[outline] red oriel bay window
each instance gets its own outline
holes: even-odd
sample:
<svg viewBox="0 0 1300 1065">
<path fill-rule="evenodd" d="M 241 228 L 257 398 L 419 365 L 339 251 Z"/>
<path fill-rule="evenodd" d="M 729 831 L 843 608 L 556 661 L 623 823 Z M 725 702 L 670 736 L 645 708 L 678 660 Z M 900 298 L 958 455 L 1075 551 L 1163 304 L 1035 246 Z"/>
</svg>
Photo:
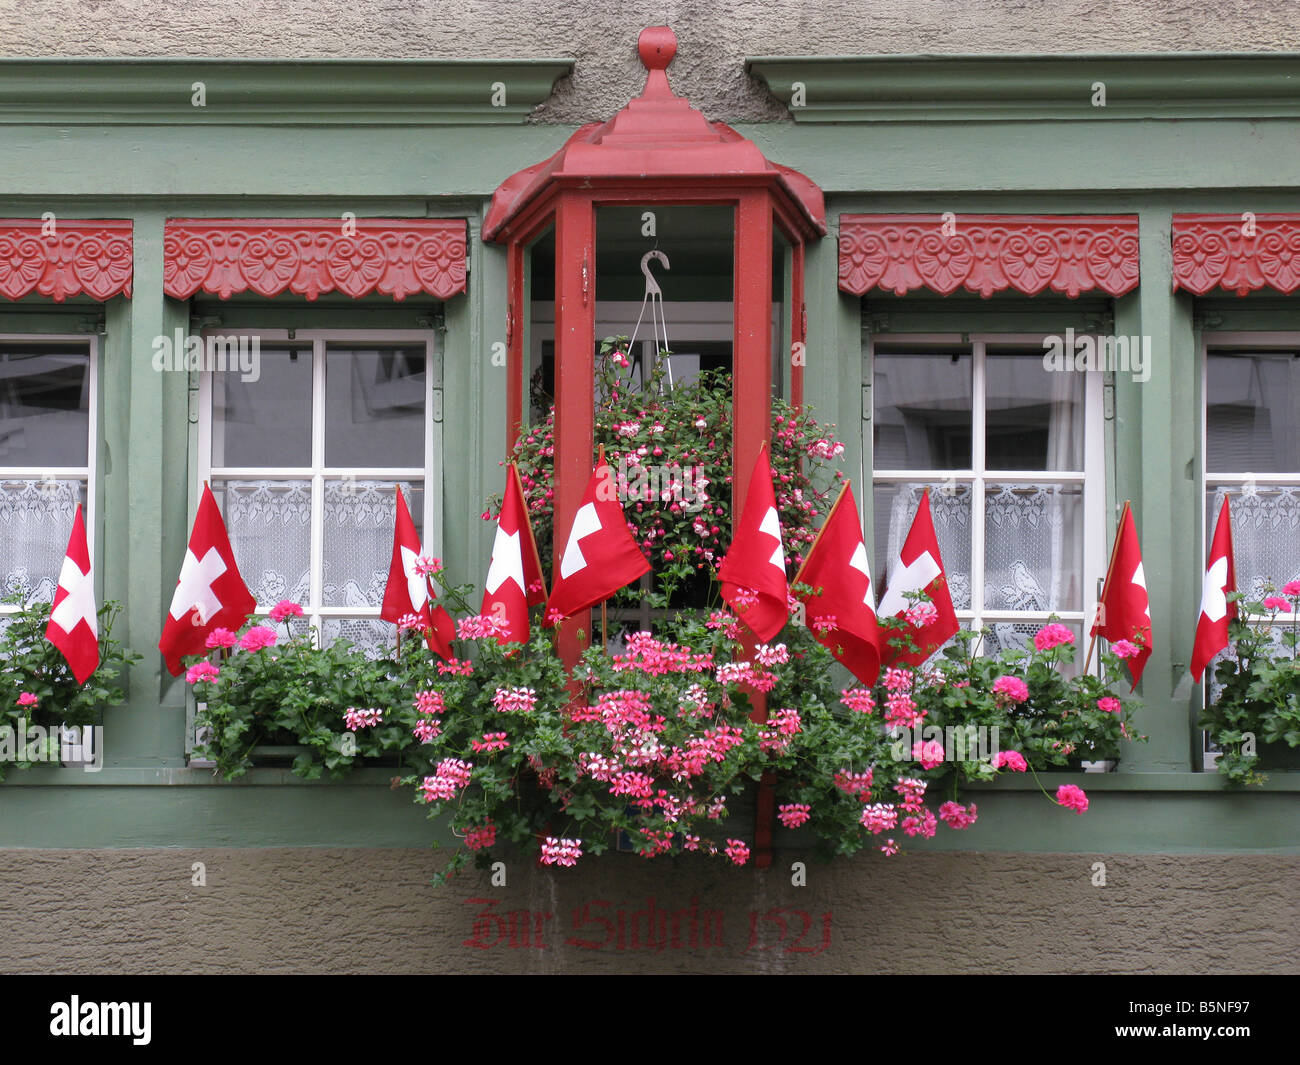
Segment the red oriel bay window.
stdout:
<svg viewBox="0 0 1300 1065">
<path fill-rule="evenodd" d="M 731 272 L 730 295 L 733 449 L 732 500 L 738 515 L 759 450 L 772 436 L 771 398 L 777 374 L 790 362 L 789 394 L 796 404 L 802 400 L 802 360 L 787 355 L 805 342 L 804 247 L 826 233 L 822 190 L 800 173 L 767 160 L 757 146 L 721 122 L 711 122 L 670 89 L 666 71 L 676 52 L 676 37 L 668 27 L 650 27 L 641 33 L 637 49 L 648 74 L 642 94 L 607 121 L 583 126 L 552 157 L 512 175 L 497 189 L 484 225 L 484 238 L 508 246 L 508 320 L 507 449 L 515 444 L 524 415 L 524 339 L 532 303 L 543 280 L 553 301 L 555 414 L 554 511 L 556 565 L 592 471 L 596 321 L 609 319 L 608 306 L 624 282 L 638 280 L 632 265 L 660 245 L 651 240 L 657 211 L 699 208 L 696 232 L 677 231 L 675 248 L 688 248 L 700 288 Z M 561 624 L 560 649 L 567 661 L 575 663 L 592 627 L 586 618 L 575 616 Z M 770 788 L 760 791 L 757 843 L 760 865 L 769 842 L 772 796 Z M 638 239 L 628 240 L 619 225 L 633 207 L 647 222 Z M 756 693 L 756 720 L 766 719 L 761 697 Z"/>
</svg>

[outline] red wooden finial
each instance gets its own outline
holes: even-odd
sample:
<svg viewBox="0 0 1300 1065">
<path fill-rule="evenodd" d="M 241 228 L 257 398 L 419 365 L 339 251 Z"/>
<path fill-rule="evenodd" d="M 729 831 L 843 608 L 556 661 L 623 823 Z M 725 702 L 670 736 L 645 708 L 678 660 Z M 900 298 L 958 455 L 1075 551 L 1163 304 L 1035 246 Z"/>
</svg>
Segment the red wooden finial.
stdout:
<svg viewBox="0 0 1300 1065">
<path fill-rule="evenodd" d="M 677 48 L 677 39 L 673 30 L 666 26 L 652 26 L 642 30 L 638 39 L 638 52 L 644 66 L 649 70 L 665 70 L 674 58 Z"/>
</svg>

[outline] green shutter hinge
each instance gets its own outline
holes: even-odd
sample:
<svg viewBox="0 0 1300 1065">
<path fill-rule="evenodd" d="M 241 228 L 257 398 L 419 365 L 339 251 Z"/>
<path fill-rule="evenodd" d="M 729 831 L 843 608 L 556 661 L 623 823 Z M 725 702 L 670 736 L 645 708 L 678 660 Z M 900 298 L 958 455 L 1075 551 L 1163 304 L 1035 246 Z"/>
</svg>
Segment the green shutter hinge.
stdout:
<svg viewBox="0 0 1300 1065">
<path fill-rule="evenodd" d="M 1107 379 L 1103 384 L 1103 415 L 1105 420 L 1110 421 L 1114 419 L 1115 411 L 1115 388 L 1113 380 Z"/>
</svg>

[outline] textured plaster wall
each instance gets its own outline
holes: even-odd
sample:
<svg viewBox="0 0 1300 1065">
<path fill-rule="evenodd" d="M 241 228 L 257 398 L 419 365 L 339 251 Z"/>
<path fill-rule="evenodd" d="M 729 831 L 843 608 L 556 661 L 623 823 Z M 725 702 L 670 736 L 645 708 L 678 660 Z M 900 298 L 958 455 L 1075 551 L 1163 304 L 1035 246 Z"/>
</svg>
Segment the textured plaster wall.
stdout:
<svg viewBox="0 0 1300 1065">
<path fill-rule="evenodd" d="M 1169 973 L 1300 972 L 1300 856 L 1232 856 L 945 854 L 808 865 L 808 887 L 790 887 L 789 859 L 767 872 L 725 869 L 701 860 L 676 867 L 623 854 L 555 873 L 515 864 L 503 889 L 475 870 L 439 890 L 427 882 L 439 859 L 431 853 L 411 850 L 244 849 L 218 850 L 3 851 L 0 859 L 0 972 L 232 972 L 648 972 Z M 1106 862 L 1107 886 L 1094 886 L 1092 864 Z M 194 862 L 205 865 L 206 887 L 192 885 Z M 693 900 L 696 935 L 690 944 Z"/>
<path fill-rule="evenodd" d="M 1262 0 L 1011 0 L 832 0 L 774 3 L 769 0 L 665 0 L 647 5 L 597 0 L 575 4 L 560 0 L 39 0 L 0 0 L 0 56 L 478 57 L 574 56 L 577 68 L 536 116 L 541 121 L 572 123 L 604 118 L 641 88 L 643 77 L 635 52 L 636 35 L 647 22 L 666 22 L 677 31 L 681 48 L 672 69 L 674 87 L 712 118 L 730 121 L 782 118 L 783 109 L 743 72 L 742 57 L 755 54 L 1028 53 L 1209 50 L 1256 51 L 1300 49 L 1300 26 L 1293 3 Z"/>
</svg>

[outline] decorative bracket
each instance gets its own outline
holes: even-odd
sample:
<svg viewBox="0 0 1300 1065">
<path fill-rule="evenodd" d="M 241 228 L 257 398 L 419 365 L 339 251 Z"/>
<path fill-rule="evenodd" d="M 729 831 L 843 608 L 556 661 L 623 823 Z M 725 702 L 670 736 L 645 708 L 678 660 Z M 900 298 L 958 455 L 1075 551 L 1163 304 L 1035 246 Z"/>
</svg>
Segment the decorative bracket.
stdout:
<svg viewBox="0 0 1300 1065">
<path fill-rule="evenodd" d="M 355 299 L 377 290 L 399 301 L 418 291 L 443 300 L 466 290 L 466 224 L 464 219 L 383 219 L 361 218 L 350 221 L 331 219 L 172 219 L 166 223 L 164 246 L 164 291 L 168 296 L 184 300 L 201 290 L 228 300 L 233 293 L 251 291 L 270 298 L 288 290 L 314 300 L 321 294 L 337 290 Z"/>
<path fill-rule="evenodd" d="M 988 299 L 994 292 L 1013 289 L 1032 296 L 1049 288 L 1073 298 L 1095 288 L 1117 297 L 1135 288 L 1139 279 L 1138 216 L 892 215 L 841 215 L 839 234 L 839 288 L 859 296 L 878 286 L 899 295 L 922 288 L 947 296 L 961 286 Z"/>
<path fill-rule="evenodd" d="M 1244 296 L 1254 290 L 1266 287 L 1287 295 L 1300 287 L 1300 213 L 1255 214 L 1248 212 L 1231 214 L 1174 214 L 1172 223 L 1173 290 L 1184 289 L 1201 296 L 1217 287 Z"/>
<path fill-rule="evenodd" d="M 133 223 L 129 220 L 67 220 L 52 217 L 44 219 L 0 219 L 0 294 L 15 301 L 35 291 L 60 303 L 69 296 L 85 294 L 101 302 L 118 295 L 130 296 L 133 265 Z"/>
</svg>

